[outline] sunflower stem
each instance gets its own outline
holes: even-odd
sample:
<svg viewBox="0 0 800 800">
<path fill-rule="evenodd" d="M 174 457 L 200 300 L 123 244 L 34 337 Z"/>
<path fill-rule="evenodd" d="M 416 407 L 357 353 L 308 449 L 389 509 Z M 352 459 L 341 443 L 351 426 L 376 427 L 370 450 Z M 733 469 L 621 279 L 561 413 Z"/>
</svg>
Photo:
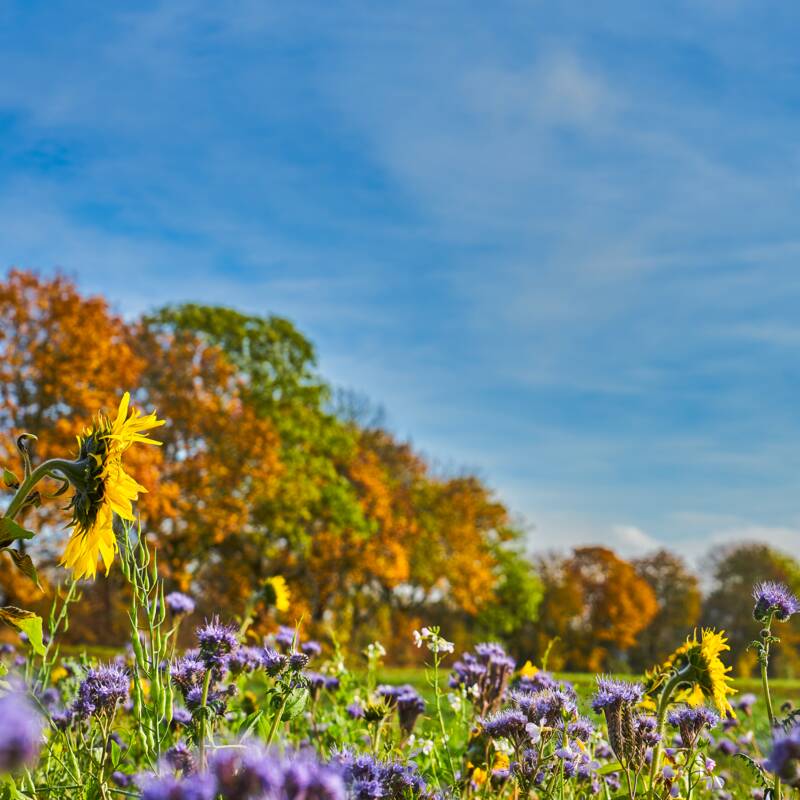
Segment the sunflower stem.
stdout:
<svg viewBox="0 0 800 800">
<path fill-rule="evenodd" d="M 26 501 L 38 482 L 54 473 L 61 473 L 71 482 L 79 478 L 85 464 L 84 461 L 71 461 L 63 459 L 51 459 L 44 462 L 34 469 L 21 483 L 9 505 L 4 516 L 5 518 L 14 519 L 24 506 Z"/>
<path fill-rule="evenodd" d="M 663 737 L 664 724 L 668 707 L 673 693 L 680 684 L 685 682 L 685 676 L 690 668 L 688 665 L 680 671 L 674 674 L 665 685 L 660 697 L 657 713 L 657 726 L 656 731 L 659 738 L 653 748 L 650 769 L 650 799 L 655 798 L 655 783 L 660 765 L 661 755 L 661 741 Z"/>
</svg>

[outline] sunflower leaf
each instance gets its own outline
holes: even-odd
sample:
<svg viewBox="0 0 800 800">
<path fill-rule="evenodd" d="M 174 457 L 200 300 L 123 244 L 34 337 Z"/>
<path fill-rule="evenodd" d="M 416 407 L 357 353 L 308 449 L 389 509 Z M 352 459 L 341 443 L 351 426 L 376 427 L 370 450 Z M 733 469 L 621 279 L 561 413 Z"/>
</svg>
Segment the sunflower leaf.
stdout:
<svg viewBox="0 0 800 800">
<path fill-rule="evenodd" d="M 39 580 L 37 571 L 29 555 L 13 549 L 7 549 L 6 552 L 11 556 L 19 570 L 25 575 L 30 578 L 39 590 L 42 591 L 42 587 Z"/>
<path fill-rule="evenodd" d="M 0 619 L 26 635 L 31 646 L 35 653 L 39 655 L 45 655 L 45 650 L 43 642 L 42 627 L 42 618 L 32 612 L 28 611 L 12 606 L 0 607 Z"/>
<path fill-rule="evenodd" d="M 25 529 L 12 519 L 8 517 L 2 517 L 0 520 L 0 547 L 6 546 L 14 541 L 21 539 L 30 539 L 36 534 L 32 531 Z"/>
</svg>

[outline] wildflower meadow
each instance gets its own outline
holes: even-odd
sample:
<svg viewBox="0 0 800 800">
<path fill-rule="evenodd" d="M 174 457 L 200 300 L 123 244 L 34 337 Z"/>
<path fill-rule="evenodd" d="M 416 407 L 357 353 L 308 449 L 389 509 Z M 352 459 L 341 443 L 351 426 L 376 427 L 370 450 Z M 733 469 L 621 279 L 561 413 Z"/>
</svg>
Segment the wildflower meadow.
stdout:
<svg viewBox="0 0 800 800">
<path fill-rule="evenodd" d="M 23 546 L 38 535 L 21 524 L 27 509 L 60 500 L 69 534 L 58 564 L 60 575 L 49 615 L 14 606 L 0 607 L 0 618 L 18 633 L 16 643 L 3 645 L 0 709 L 0 792 L 5 799 L 141 797 L 147 800 L 258 800 L 365 800 L 463 797 L 552 798 L 781 798 L 800 788 L 800 717 L 791 704 L 779 700 L 769 685 L 769 664 L 784 627 L 800 610 L 800 602 L 786 585 L 766 580 L 753 586 L 749 618 L 738 621 L 750 630 L 761 681 L 759 692 L 738 692 L 731 678 L 726 631 L 701 627 L 675 643 L 673 653 L 638 677 L 603 674 L 566 677 L 548 671 L 549 648 L 538 662 L 516 660 L 500 642 L 480 642 L 460 653 L 440 626 L 419 626 L 408 643 L 420 654 L 425 670 L 406 671 L 404 681 L 387 681 L 383 667 L 390 653 L 376 640 L 359 653 L 343 648 L 334 634 L 322 642 L 306 638 L 303 618 L 293 618 L 292 589 L 281 574 L 268 575 L 238 614 L 223 607 L 187 627 L 197 600 L 179 589 L 167 592 L 158 568 L 158 550 L 142 531 L 133 505 L 147 489 L 128 473 L 137 453 L 162 444 L 155 438 L 166 420 L 140 410 L 125 392 L 113 414 L 97 413 L 78 437 L 76 449 L 36 463 L 31 455 L 32 431 L 18 435 L 19 473 L 7 466 L 4 479 L 11 495 L 2 518 L 2 546 L 28 581 L 40 584 L 36 566 Z M 82 590 L 100 571 L 119 570 L 128 588 L 127 644 L 104 658 L 89 649 L 61 647 L 73 613 L 82 603 Z"/>
</svg>

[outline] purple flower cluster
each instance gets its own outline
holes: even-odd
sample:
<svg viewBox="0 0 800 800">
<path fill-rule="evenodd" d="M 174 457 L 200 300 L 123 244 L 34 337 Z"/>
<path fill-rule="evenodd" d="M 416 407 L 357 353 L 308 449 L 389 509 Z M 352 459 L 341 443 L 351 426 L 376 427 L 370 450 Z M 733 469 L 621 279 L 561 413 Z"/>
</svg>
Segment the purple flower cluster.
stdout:
<svg viewBox="0 0 800 800">
<path fill-rule="evenodd" d="M 339 767 L 345 785 L 352 800 L 407 800 L 427 795 L 427 788 L 424 780 L 418 773 L 416 765 L 412 762 L 404 763 L 392 760 L 382 761 L 366 754 L 355 754 L 348 751 L 342 751 L 334 756 L 333 762 Z"/>
<path fill-rule="evenodd" d="M 480 725 L 484 733 L 493 739 L 509 739 L 517 746 L 521 746 L 530 738 L 526 728 L 530 721 L 522 710 L 515 708 L 497 712 L 490 716 L 480 720 Z"/>
<path fill-rule="evenodd" d="M 174 591 L 166 595 L 165 600 L 166 606 L 173 615 L 178 616 L 187 615 L 193 613 L 195 609 L 195 604 L 193 599 L 189 596 L 178 591 Z"/>
<path fill-rule="evenodd" d="M 377 694 L 382 697 L 389 707 L 397 710 L 400 727 L 403 732 L 408 734 L 412 732 L 418 718 L 425 711 L 425 701 L 411 685 L 405 684 L 397 686 L 382 685 L 378 687 Z"/>
<path fill-rule="evenodd" d="M 18 693 L 11 693 L 0 698 L 0 774 L 14 771 L 23 766 L 32 764 L 37 758 L 42 741 L 43 720 L 24 696 Z"/>
<path fill-rule="evenodd" d="M 125 703 L 128 698 L 130 679 L 125 669 L 114 663 L 106 665 L 101 665 L 96 668 L 90 669 L 86 677 L 80 684 L 77 697 L 69 711 L 70 715 L 76 719 L 85 719 L 91 716 L 108 715 L 115 711 L 118 704 Z"/>
<path fill-rule="evenodd" d="M 462 655 L 461 659 L 455 662 L 449 683 L 452 688 L 465 687 L 479 713 L 483 715 L 499 708 L 516 665 L 515 661 L 506 653 L 502 646 L 496 643 L 482 643 L 477 645 L 472 653 L 468 652 Z"/>
<path fill-rule="evenodd" d="M 312 699 L 317 699 L 321 691 L 325 689 L 332 692 L 337 690 L 340 686 L 340 681 L 338 677 L 334 676 L 325 675 L 321 673 L 313 671 L 306 671 L 305 676 L 308 683 L 309 691 Z"/>
<path fill-rule="evenodd" d="M 206 621 L 204 625 L 197 629 L 196 634 L 199 644 L 199 657 L 206 667 L 221 672 L 226 668 L 228 657 L 238 646 L 237 630 L 235 626 L 222 624 L 217 616 L 210 621 Z"/>
<path fill-rule="evenodd" d="M 577 697 L 572 689 L 565 687 L 561 688 L 547 689 L 533 693 L 514 691 L 511 695 L 512 704 L 522 711 L 530 722 L 550 728 L 562 728 L 565 718 L 572 718 L 577 716 Z"/>
<path fill-rule="evenodd" d="M 592 700 L 592 709 L 598 713 L 602 711 L 606 719 L 609 742 L 614 753 L 622 764 L 638 770 L 644 762 L 648 747 L 652 747 L 658 740 L 655 721 L 634 712 L 634 707 L 643 697 L 643 685 L 603 676 L 597 676 L 597 691 Z"/>
<path fill-rule="evenodd" d="M 764 763 L 764 767 L 786 784 L 796 788 L 800 788 L 800 725 L 795 727 L 787 733 L 776 735 L 771 753 Z"/>
<path fill-rule="evenodd" d="M 753 615 L 758 622 L 765 622 L 772 614 L 777 621 L 787 621 L 791 616 L 800 611 L 800 601 L 785 584 L 769 581 L 758 584 L 754 587 L 753 594 L 755 604 Z"/>
<path fill-rule="evenodd" d="M 698 737 L 704 730 L 715 727 L 719 721 L 719 716 L 712 710 L 702 706 L 696 707 L 690 707 L 686 706 L 669 712 L 667 720 L 671 725 L 679 730 L 682 746 L 691 750 Z"/>
<path fill-rule="evenodd" d="M 548 672 L 540 671 L 532 676 L 521 676 L 515 686 L 518 691 L 531 693 L 558 688 L 559 684 Z"/>
<path fill-rule="evenodd" d="M 218 796 L 228 800 L 316 800 L 346 800 L 345 788 L 339 765 L 324 765 L 305 752 L 282 755 L 257 746 L 218 750 L 210 761 L 208 772 L 203 773 L 191 773 L 183 777 L 148 775 L 139 779 L 143 800 L 212 800 Z"/>
</svg>

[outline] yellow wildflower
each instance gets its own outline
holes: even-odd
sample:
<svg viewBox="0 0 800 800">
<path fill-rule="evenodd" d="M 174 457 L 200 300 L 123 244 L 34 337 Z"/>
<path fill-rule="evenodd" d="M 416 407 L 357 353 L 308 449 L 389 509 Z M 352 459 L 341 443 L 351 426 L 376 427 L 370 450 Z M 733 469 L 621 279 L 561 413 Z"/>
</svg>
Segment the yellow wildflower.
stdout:
<svg viewBox="0 0 800 800">
<path fill-rule="evenodd" d="M 141 417 L 137 409 L 129 409 L 130 395 L 126 392 L 121 400 L 116 417 L 113 422 L 100 413 L 94 425 L 78 437 L 79 457 L 76 463 L 82 470 L 81 479 L 72 481 L 76 491 L 70 506 L 73 511 L 72 533 L 60 563 L 73 571 L 76 579 L 96 576 L 98 557 L 102 558 L 107 573 L 112 563 L 116 549 L 116 540 L 112 526 L 114 514 L 131 522 L 134 518 L 132 504 L 145 489 L 125 471 L 121 457 L 133 443 L 162 444 L 145 436 L 147 431 L 164 424 L 164 420 L 157 420 L 155 412 Z"/>
<path fill-rule="evenodd" d="M 665 683 L 676 673 L 680 673 L 686 678 L 673 696 L 674 702 L 685 702 L 694 706 L 702 704 L 706 699 L 711 699 L 722 715 L 733 714 L 733 710 L 728 700 L 728 695 L 734 694 L 735 690 L 728 683 L 731 667 L 726 667 L 720 657 L 721 653 L 730 649 L 724 632 L 717 632 L 711 629 L 703 629 L 699 639 L 696 631 L 660 665 L 646 674 L 645 682 L 647 695 L 652 698 L 659 694 Z"/>
<path fill-rule="evenodd" d="M 277 575 L 266 580 L 264 584 L 264 595 L 266 602 L 280 612 L 287 612 L 290 606 L 291 596 L 287 583 L 282 576 Z"/>
<path fill-rule="evenodd" d="M 527 660 L 524 665 L 520 668 L 519 673 L 520 677 L 525 678 L 531 678 L 535 676 L 540 670 L 529 660 Z"/>
</svg>

